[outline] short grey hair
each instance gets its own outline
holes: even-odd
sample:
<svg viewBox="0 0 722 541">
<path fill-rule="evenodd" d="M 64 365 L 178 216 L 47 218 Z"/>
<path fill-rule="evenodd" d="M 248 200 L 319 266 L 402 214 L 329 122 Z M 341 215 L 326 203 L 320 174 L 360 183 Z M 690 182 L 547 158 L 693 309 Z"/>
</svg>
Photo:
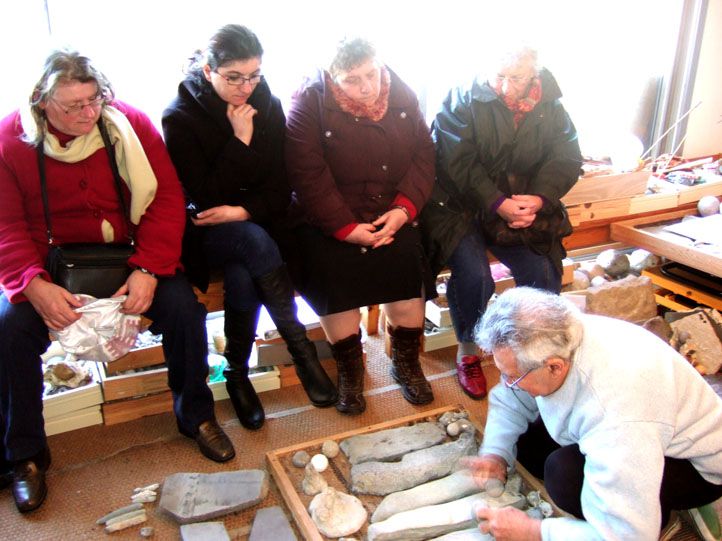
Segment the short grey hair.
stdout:
<svg viewBox="0 0 722 541">
<path fill-rule="evenodd" d="M 23 117 L 24 140 L 34 145 L 38 145 L 44 136 L 44 124 L 45 116 L 40 104 L 51 98 L 58 85 L 63 82 L 78 81 L 82 83 L 95 82 L 98 87 L 98 94 L 110 102 L 114 96 L 112 87 L 105 75 L 97 68 L 89 58 L 74 50 L 68 49 L 58 49 L 51 52 L 45 60 L 41 76 L 34 86 L 29 99 L 30 111 L 34 125 L 25 126 L 26 121 Z"/>
<path fill-rule="evenodd" d="M 376 58 L 376 50 L 373 44 L 364 38 L 358 37 L 352 38 L 345 38 L 338 42 L 336 52 L 330 63 L 328 70 L 334 80 L 341 71 L 348 71 L 360 65 L 369 60 Z"/>
<path fill-rule="evenodd" d="M 583 333 L 583 329 L 578 309 L 570 302 L 561 296 L 542 290 L 529 287 L 516 287 L 503 292 L 489 307 L 475 329 L 476 342 L 480 348 L 488 352 L 504 347 L 510 349 L 516 358 L 519 369 L 523 372 L 541 367 L 546 359 L 554 356 L 570 361 L 574 352 L 580 345 Z"/>
</svg>

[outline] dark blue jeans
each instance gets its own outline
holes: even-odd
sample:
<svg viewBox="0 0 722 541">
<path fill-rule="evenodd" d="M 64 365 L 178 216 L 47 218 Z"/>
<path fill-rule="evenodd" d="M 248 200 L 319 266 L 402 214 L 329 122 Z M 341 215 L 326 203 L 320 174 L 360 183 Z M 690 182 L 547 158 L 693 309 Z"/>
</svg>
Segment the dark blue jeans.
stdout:
<svg viewBox="0 0 722 541">
<path fill-rule="evenodd" d="M 47 445 L 42 410 L 43 375 L 40 356 L 49 346 L 48 328 L 29 302 L 12 304 L 0 293 L 0 437 L 0 449 L 6 460 L 12 462 L 26 459 L 40 452 Z M 205 323 L 206 309 L 197 299 L 185 276 L 178 274 L 174 277 L 159 279 L 152 305 L 145 315 L 153 321 L 151 332 L 163 334 L 163 350 L 168 370 L 168 383 L 173 395 L 174 409 L 179 427 L 192 434 L 196 434 L 198 425 L 214 417 L 213 395 L 205 382 L 208 375 L 206 330 Z"/>
<path fill-rule="evenodd" d="M 447 285 L 447 295 L 452 322 L 458 342 L 474 342 L 474 327 L 484 312 L 485 308 L 495 289 L 486 250 L 490 250 L 498 260 L 510 269 L 518 286 L 528 286 L 559 293 L 561 286 L 561 278 L 550 257 L 537 254 L 525 246 L 504 247 L 487 244 L 475 223 L 469 232 L 460 241 L 447 263 L 451 271 L 451 276 Z"/>
<path fill-rule="evenodd" d="M 209 227 L 204 236 L 204 247 L 210 268 L 222 269 L 224 273 L 224 303 L 236 311 L 256 310 L 260 303 L 253 280 L 280 267 L 283 261 L 277 244 L 264 228 L 252 222 L 246 221 L 236 221 Z"/>
</svg>

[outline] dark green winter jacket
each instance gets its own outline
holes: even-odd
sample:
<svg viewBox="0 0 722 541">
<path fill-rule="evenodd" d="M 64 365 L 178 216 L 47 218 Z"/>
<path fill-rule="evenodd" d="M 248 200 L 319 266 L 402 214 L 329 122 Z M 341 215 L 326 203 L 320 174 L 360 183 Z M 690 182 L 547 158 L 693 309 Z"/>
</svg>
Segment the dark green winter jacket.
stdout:
<svg viewBox="0 0 722 541">
<path fill-rule="evenodd" d="M 546 203 L 540 212 L 554 212 L 561 204 L 560 200 L 571 188 L 579 177 L 582 160 L 575 127 L 560 101 L 561 92 L 551 72 L 544 69 L 539 74 L 542 87 L 542 99 L 523 119 L 516 130 L 512 113 L 486 82 L 474 81 L 470 88 L 458 88 L 450 91 L 432 125 L 437 155 L 437 181 L 431 198 L 420 218 L 427 252 L 434 271 L 438 272 L 471 226 L 493 213 L 492 207 L 501 197 L 521 193 L 542 196 Z M 565 252 L 559 240 L 549 254 L 560 269 Z M 511 190 L 507 177 L 510 173 L 526 184 L 526 190 Z"/>
</svg>

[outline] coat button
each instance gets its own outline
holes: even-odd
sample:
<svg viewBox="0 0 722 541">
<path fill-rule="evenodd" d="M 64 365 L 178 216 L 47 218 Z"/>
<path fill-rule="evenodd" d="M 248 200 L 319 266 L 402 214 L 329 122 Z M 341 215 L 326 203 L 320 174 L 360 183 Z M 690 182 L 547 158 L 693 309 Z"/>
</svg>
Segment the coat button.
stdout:
<svg viewBox="0 0 722 541">
<path fill-rule="evenodd" d="M 85 180 L 81 180 L 79 183 L 79 185 L 80 189 L 84 190 L 87 189 L 87 181 Z"/>
<path fill-rule="evenodd" d="M 443 206 L 442 207 L 444 206 L 444 202 L 439 202 L 439 206 Z"/>
<path fill-rule="evenodd" d="M 360 249 L 360 253 L 363 254 L 367 253 L 367 248 L 362 246 Z"/>
<path fill-rule="evenodd" d="M 101 212 L 96 210 L 97 211 L 93 211 L 93 217 L 98 218 L 101 216 Z"/>
<path fill-rule="evenodd" d="M 360 118 L 359 120 L 359 117 L 355 117 L 355 119 L 353 119 L 357 122 L 359 122 Z"/>
<path fill-rule="evenodd" d="M 400 114 L 400 118 L 405 119 L 407 117 L 407 113 L 404 111 L 403 110 Z"/>
<path fill-rule="evenodd" d="M 329 130 L 327 130 L 324 135 L 325 135 L 326 138 L 330 138 L 332 136 L 332 132 Z"/>
<path fill-rule="evenodd" d="M 383 171 L 387 171 L 388 170 L 388 166 L 385 164 L 384 163 L 381 167 Z"/>
</svg>

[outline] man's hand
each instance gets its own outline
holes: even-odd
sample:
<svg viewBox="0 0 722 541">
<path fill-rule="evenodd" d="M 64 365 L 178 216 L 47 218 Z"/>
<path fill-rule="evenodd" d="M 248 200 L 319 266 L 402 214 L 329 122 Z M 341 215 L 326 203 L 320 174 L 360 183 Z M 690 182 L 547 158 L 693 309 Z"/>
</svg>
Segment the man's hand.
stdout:
<svg viewBox="0 0 722 541">
<path fill-rule="evenodd" d="M 506 221 L 508 226 L 513 229 L 520 228 L 525 228 L 531 226 L 535 219 L 537 213 L 541 208 L 543 204 L 541 197 L 533 195 L 515 195 L 504 200 L 497 210 L 497 213 Z"/>
<path fill-rule="evenodd" d="M 237 221 L 245 221 L 250 219 L 250 214 L 244 207 L 240 206 L 221 205 L 223 206 L 213 207 L 204 211 L 197 213 L 195 218 L 191 218 L 192 222 L 197 226 L 208 226 Z"/>
<path fill-rule="evenodd" d="M 505 484 L 508 465 L 502 457 L 494 454 L 485 454 L 477 457 L 465 457 L 461 459 L 461 464 L 470 470 L 475 481 L 481 489 L 486 489 L 487 480 L 498 480 Z"/>
<path fill-rule="evenodd" d="M 82 317 L 72 309 L 80 307 L 84 304 L 67 290 L 55 284 L 46 281 L 39 276 L 35 276 L 30 282 L 23 292 L 36 311 L 42 318 L 48 328 L 58 332 Z"/>
<path fill-rule="evenodd" d="M 489 534 L 493 535 L 496 541 L 541 541 L 541 521 L 530 517 L 522 511 L 513 507 L 492 508 L 484 507 L 479 507 L 476 511 L 476 516 L 480 521 L 478 526 L 480 531 L 485 534 Z"/>
<path fill-rule="evenodd" d="M 141 314 L 147 311 L 152 303 L 158 281 L 155 277 L 136 269 L 130 275 L 123 286 L 122 286 L 111 296 L 114 297 L 127 294 L 128 296 L 122 306 L 122 312 L 128 314 Z"/>
</svg>

